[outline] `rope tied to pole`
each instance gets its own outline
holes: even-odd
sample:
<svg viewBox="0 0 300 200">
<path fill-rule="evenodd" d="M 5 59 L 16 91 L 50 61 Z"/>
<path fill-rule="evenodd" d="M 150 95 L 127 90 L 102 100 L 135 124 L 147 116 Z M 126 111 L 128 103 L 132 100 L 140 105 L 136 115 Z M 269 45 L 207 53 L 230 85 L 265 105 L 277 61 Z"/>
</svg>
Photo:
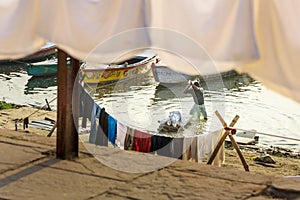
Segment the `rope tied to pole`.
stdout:
<svg viewBox="0 0 300 200">
<path fill-rule="evenodd" d="M 235 135 L 236 133 L 236 128 L 224 127 L 225 132 L 226 131 L 230 131 L 232 135 Z"/>
<path fill-rule="evenodd" d="M 285 139 L 297 141 L 300 141 L 300 139 L 296 138 L 289 137 L 276 135 L 267 133 L 260 132 L 251 130 L 248 130 L 240 128 L 226 127 L 230 130 L 235 130 L 233 129 L 246 132 L 254 133 L 262 135 L 266 135 L 267 136 L 280 138 Z"/>
</svg>

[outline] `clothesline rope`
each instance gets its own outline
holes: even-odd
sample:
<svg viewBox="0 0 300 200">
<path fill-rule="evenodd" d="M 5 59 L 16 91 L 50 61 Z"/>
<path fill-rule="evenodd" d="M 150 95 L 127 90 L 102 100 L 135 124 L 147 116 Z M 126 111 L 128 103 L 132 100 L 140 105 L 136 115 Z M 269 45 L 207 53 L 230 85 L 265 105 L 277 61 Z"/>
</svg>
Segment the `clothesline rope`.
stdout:
<svg viewBox="0 0 300 200">
<path fill-rule="evenodd" d="M 283 136 L 276 135 L 262 132 L 248 130 L 240 128 L 229 127 L 229 128 L 234 129 L 241 131 L 247 132 L 254 133 L 258 134 L 263 135 L 274 137 L 285 139 L 291 140 L 300 141 L 300 139 L 294 138 Z"/>
<path fill-rule="evenodd" d="M 254 133 L 267 136 L 275 137 L 285 139 L 297 141 L 300 141 L 300 139 L 294 138 L 283 136 L 276 135 L 272 134 L 266 133 L 255 131 L 248 130 L 240 128 L 230 127 L 229 128 L 241 131 L 247 132 Z M 89 87 L 90 89 L 94 90 L 94 88 Z"/>
<path fill-rule="evenodd" d="M 28 116 L 26 117 L 28 118 L 42 109 L 48 105 L 46 103 L 45 105 L 39 108 L 37 108 L 39 109 L 35 111 Z M 55 97 L 55 98 L 48 102 L 48 104 L 52 103 L 53 101 L 57 99 L 57 97 Z"/>
</svg>

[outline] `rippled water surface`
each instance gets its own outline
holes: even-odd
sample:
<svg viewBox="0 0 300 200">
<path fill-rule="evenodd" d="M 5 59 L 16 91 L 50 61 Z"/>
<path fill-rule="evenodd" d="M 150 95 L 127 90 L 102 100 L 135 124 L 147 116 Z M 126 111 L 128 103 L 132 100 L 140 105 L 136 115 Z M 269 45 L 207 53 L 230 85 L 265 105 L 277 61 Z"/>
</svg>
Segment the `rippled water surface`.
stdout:
<svg viewBox="0 0 300 200">
<path fill-rule="evenodd" d="M 214 112 L 218 110 L 228 124 L 229 124 L 236 114 L 240 117 L 235 126 L 242 129 L 289 137 L 298 139 L 300 135 L 300 104 L 268 89 L 258 82 L 245 75 L 238 75 L 232 77 L 201 81 L 205 91 L 205 103 L 208 116 L 208 121 L 194 124 L 191 128 L 186 129 L 182 134 L 191 135 L 221 129 L 222 127 Z M 114 85 L 97 87 L 97 89 L 93 88 L 88 88 L 96 101 L 118 120 L 134 128 L 152 132 L 156 135 L 159 124 L 158 121 L 167 117 L 170 111 L 177 110 L 181 112 L 184 119 L 188 119 L 190 110 L 193 105 L 193 100 L 191 96 L 182 92 L 187 83 L 179 84 L 163 85 L 156 82 L 151 78 L 136 82 L 121 81 Z M 23 67 L 17 69 L 0 66 L 0 75 L 1 83 L 0 91 L 2 100 L 19 104 L 36 105 L 44 105 L 46 97 L 49 101 L 55 98 L 57 94 L 56 77 L 42 78 L 33 78 L 27 75 Z M 259 142 L 263 145 L 270 145 L 281 146 L 296 149 L 300 152 L 300 143 L 296 141 L 261 135 L 259 135 Z M 56 100 L 51 105 L 55 110 L 56 104 Z"/>
<path fill-rule="evenodd" d="M 300 116 L 300 106 L 299 104 L 268 89 L 258 82 L 245 75 L 240 75 L 232 77 L 226 78 L 219 80 L 209 80 L 202 82 L 205 92 L 205 103 L 209 121 L 196 124 L 197 129 L 193 129 L 186 130 L 183 134 L 194 134 L 221 129 L 221 125 L 214 112 L 218 110 L 228 124 L 237 114 L 240 117 L 235 126 L 242 129 L 295 138 L 299 138 Z M 184 119 L 188 119 L 190 110 L 193 105 L 193 98 L 189 95 L 184 95 L 182 92 L 187 83 L 168 85 L 162 85 L 154 82 L 143 85 L 129 87 L 124 91 L 123 83 L 115 85 L 113 89 L 108 92 L 96 92 L 96 101 L 101 105 L 105 107 L 108 112 L 122 122 L 132 127 L 156 133 L 159 125 L 158 121 L 167 117 L 170 111 L 179 110 L 182 114 Z M 300 143 L 296 141 L 260 135 L 260 144 L 269 145 L 279 145 L 300 150 Z"/>
<path fill-rule="evenodd" d="M 26 70 L 25 66 L 8 64 L 6 65 L 0 64 L 0 96 L 1 100 L 18 104 L 27 105 L 43 106 L 45 103 L 45 98 L 49 101 L 56 99 L 57 95 L 57 81 L 56 76 L 48 77 L 34 77 L 28 76 Z M 56 109 L 56 101 L 54 101 L 50 104 L 53 109 Z"/>
</svg>

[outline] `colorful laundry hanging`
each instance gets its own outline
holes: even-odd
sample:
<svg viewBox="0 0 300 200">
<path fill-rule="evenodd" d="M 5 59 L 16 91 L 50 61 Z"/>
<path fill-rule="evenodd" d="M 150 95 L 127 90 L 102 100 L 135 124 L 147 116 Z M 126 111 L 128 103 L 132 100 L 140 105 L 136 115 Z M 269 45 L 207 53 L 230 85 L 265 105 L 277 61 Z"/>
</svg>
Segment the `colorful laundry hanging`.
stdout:
<svg viewBox="0 0 300 200">
<path fill-rule="evenodd" d="M 110 115 L 108 115 L 108 139 L 113 145 L 114 147 L 115 145 L 115 143 L 117 131 L 117 122 L 115 118 L 114 118 Z"/>
<path fill-rule="evenodd" d="M 206 161 L 205 158 L 209 158 L 214 150 L 219 140 L 222 135 L 222 130 L 212 132 L 203 134 L 197 136 L 198 154 L 198 162 L 202 163 L 200 162 Z M 217 166 L 221 166 L 224 163 L 225 159 L 224 142 L 219 150 L 217 155 L 214 160 L 212 164 Z"/>
<path fill-rule="evenodd" d="M 156 151 L 158 155 L 167 156 L 167 157 L 171 157 L 171 144 L 172 138 L 170 137 L 161 136 L 157 135 L 153 135 L 151 138 L 151 146 L 150 150 L 153 154 Z"/>
<path fill-rule="evenodd" d="M 197 137 L 184 137 L 183 148 L 183 159 L 185 160 L 198 162 L 198 149 L 197 145 L 198 141 Z"/>
<path fill-rule="evenodd" d="M 23 123 L 23 129 L 28 128 L 29 121 L 29 117 L 25 117 L 27 118 L 24 118 Z"/>
<path fill-rule="evenodd" d="M 127 130 L 127 126 L 122 123 L 118 121 L 117 122 L 117 131 L 116 140 L 116 144 L 120 149 L 124 150 L 124 146 L 126 135 Z"/>
<path fill-rule="evenodd" d="M 98 122 L 100 117 L 101 110 L 100 106 L 96 103 L 94 101 L 94 105 L 92 110 L 90 120 L 91 118 L 91 125 L 89 139 L 89 143 L 95 144 L 96 140 L 96 136 L 98 132 L 98 130 L 100 127 Z"/>
<path fill-rule="evenodd" d="M 171 157 L 174 158 L 182 159 L 183 151 L 183 143 L 184 139 L 183 137 L 179 137 L 177 138 L 173 138 L 171 142 L 170 141 Z"/>
<path fill-rule="evenodd" d="M 134 130 L 134 143 L 135 151 L 141 152 L 148 153 L 150 152 L 151 144 L 151 134 L 144 132 L 143 132 L 139 130 Z"/>
<path fill-rule="evenodd" d="M 97 131 L 96 139 L 95 144 L 97 145 L 104 146 L 108 146 L 108 114 L 106 113 L 105 108 L 102 108 L 101 111 L 99 121 L 100 126 Z"/>
<path fill-rule="evenodd" d="M 88 119 L 92 120 L 91 119 L 91 114 L 94 107 L 94 101 L 89 94 L 85 91 L 83 87 L 79 87 L 80 102 L 79 109 L 79 116 L 82 117 L 82 128 L 86 128 L 87 120 Z"/>
<path fill-rule="evenodd" d="M 135 150 L 134 145 L 134 129 L 133 129 L 129 127 L 128 126 L 125 139 L 124 144 L 124 149 L 127 150 L 133 150 L 133 151 Z"/>
<path fill-rule="evenodd" d="M 108 146 L 108 141 L 110 141 L 115 147 L 116 145 L 122 149 L 148 153 L 157 153 L 158 155 L 200 162 L 206 162 L 205 158 L 209 158 L 215 146 L 219 140 L 221 133 L 220 131 L 213 132 L 191 137 L 185 137 L 175 138 L 159 135 L 152 135 L 149 133 L 130 128 L 119 122 L 105 111 L 105 108 L 101 108 L 98 104 L 94 102 L 90 96 L 82 89 L 80 98 L 81 106 L 80 114 L 83 118 L 83 126 L 84 124 L 84 119 L 90 119 L 91 123 L 91 126 L 89 138 L 89 142 L 97 145 Z M 225 158 L 224 151 L 224 146 L 223 144 L 213 163 L 215 165 L 221 166 L 224 162 Z"/>
</svg>

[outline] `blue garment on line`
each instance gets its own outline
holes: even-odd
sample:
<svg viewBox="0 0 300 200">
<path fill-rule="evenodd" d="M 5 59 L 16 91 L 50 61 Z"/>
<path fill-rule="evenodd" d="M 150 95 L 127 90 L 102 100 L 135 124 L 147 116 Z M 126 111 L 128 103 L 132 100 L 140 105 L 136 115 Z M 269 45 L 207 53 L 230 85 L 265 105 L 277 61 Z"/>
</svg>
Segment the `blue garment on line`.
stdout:
<svg viewBox="0 0 300 200">
<path fill-rule="evenodd" d="M 97 123 L 98 119 L 100 116 L 101 111 L 101 107 L 96 103 L 94 101 L 94 104 L 91 115 L 91 125 L 89 139 L 89 143 L 95 144 L 96 139 L 97 131 L 99 127 L 99 125 Z"/>
<path fill-rule="evenodd" d="M 115 146 L 116 135 L 117 131 L 117 123 L 116 118 L 115 120 L 112 116 L 108 115 L 108 138 L 111 143 Z"/>
</svg>

